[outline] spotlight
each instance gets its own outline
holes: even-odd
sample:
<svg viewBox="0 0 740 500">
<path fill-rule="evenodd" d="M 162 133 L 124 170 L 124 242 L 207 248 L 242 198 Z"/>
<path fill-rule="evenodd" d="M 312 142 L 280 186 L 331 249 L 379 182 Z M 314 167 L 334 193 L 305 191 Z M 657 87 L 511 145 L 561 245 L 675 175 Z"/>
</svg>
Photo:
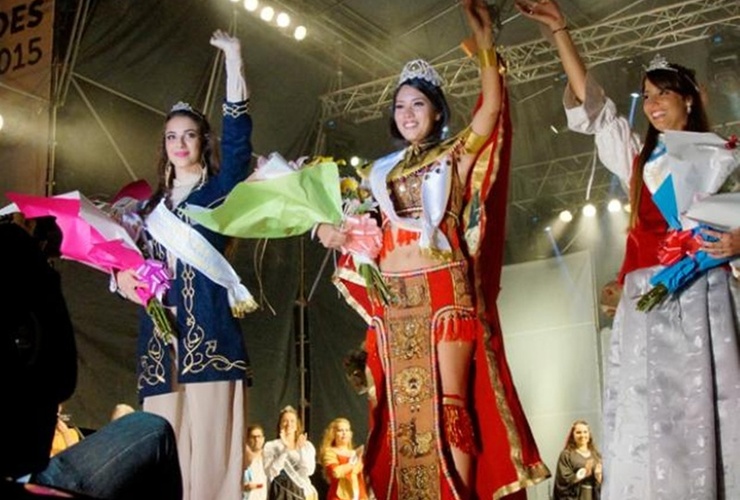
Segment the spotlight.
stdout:
<svg viewBox="0 0 740 500">
<path fill-rule="evenodd" d="M 583 208 L 582 212 L 585 217 L 593 217 L 595 216 L 597 212 L 596 208 L 593 204 L 589 203 L 583 207 Z"/>
<path fill-rule="evenodd" d="M 552 229 L 551 226 L 546 226 L 544 229 L 545 232 L 547 233 L 551 233 Z"/>
<path fill-rule="evenodd" d="M 354 167 L 357 167 L 360 163 L 361 162 L 360 158 L 356 156 L 352 156 L 350 159 L 350 165 Z"/>
<path fill-rule="evenodd" d="M 297 26 L 294 32 L 294 38 L 299 41 L 304 40 L 307 35 L 307 30 L 305 26 Z"/>
<path fill-rule="evenodd" d="M 252 12 L 256 11 L 259 5 L 259 4 L 258 0 L 245 0 L 244 3 L 244 7 L 247 11 Z"/>
<path fill-rule="evenodd" d="M 614 213 L 618 212 L 622 209 L 622 205 L 621 202 L 617 199 L 613 199 L 608 202 L 607 208 L 610 213 Z"/>
<path fill-rule="evenodd" d="M 283 12 L 282 12 L 278 14 L 276 21 L 277 25 L 282 28 L 288 27 L 290 24 L 290 17 L 287 13 Z"/>
<path fill-rule="evenodd" d="M 640 97 L 640 93 L 639 93 L 635 91 L 630 94 L 630 96 L 631 98 L 636 99 Z"/>
<path fill-rule="evenodd" d="M 269 6 L 265 6 L 261 11 L 260 14 L 260 18 L 265 21 L 269 22 L 273 19 L 275 12 L 273 8 Z"/>
<path fill-rule="evenodd" d="M 560 221 L 564 222 L 565 223 L 571 222 L 573 219 L 573 214 L 568 210 L 564 210 L 560 212 L 559 217 Z"/>
</svg>

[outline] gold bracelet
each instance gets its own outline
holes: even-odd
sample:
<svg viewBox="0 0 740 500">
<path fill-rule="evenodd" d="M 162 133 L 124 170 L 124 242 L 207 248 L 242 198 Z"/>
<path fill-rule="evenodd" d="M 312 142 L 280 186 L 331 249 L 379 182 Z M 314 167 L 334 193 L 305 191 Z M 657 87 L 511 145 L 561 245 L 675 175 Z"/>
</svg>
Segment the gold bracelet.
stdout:
<svg viewBox="0 0 740 500">
<path fill-rule="evenodd" d="M 555 34 L 562 31 L 566 31 L 568 30 L 568 26 L 566 25 L 564 26 L 551 31 L 551 34 Z"/>
<path fill-rule="evenodd" d="M 490 47 L 491 48 L 481 49 L 478 52 L 478 56 L 479 62 L 481 69 L 493 66 L 493 67 L 497 66 L 497 55 L 494 48 Z"/>
</svg>

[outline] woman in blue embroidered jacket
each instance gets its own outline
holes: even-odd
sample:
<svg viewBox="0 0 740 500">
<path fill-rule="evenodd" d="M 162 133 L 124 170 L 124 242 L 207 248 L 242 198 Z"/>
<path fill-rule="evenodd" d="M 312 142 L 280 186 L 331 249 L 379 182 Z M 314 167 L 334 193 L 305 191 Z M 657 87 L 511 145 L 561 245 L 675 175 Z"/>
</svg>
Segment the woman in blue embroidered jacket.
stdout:
<svg viewBox="0 0 740 500">
<path fill-rule="evenodd" d="M 244 393 L 248 372 L 248 361 L 237 316 L 254 308 L 254 302 L 223 255 L 227 239 L 191 222 L 182 211 L 187 204 L 209 207 L 219 204 L 233 187 L 247 176 L 251 153 L 250 139 L 252 124 L 248 111 L 248 90 L 242 74 L 242 62 L 238 40 L 217 30 L 210 43 L 224 52 L 227 79 L 226 102 L 223 106 L 223 122 L 220 169 L 216 159 L 216 142 L 205 116 L 184 103 L 176 104 L 166 118 L 162 144 L 162 157 L 158 165 L 159 187 L 140 213 L 143 223 L 140 239 L 151 257 L 166 262 L 173 276 L 172 284 L 163 300 L 171 315 L 174 339 L 169 339 L 156 329 L 148 315 L 142 313 L 137 357 L 138 387 L 144 409 L 163 416 L 169 420 L 176 432 L 185 499 L 240 499 L 246 403 Z M 131 271 L 118 273 L 116 279 L 120 292 L 129 299 L 140 303 L 134 289 L 143 285 Z"/>
</svg>

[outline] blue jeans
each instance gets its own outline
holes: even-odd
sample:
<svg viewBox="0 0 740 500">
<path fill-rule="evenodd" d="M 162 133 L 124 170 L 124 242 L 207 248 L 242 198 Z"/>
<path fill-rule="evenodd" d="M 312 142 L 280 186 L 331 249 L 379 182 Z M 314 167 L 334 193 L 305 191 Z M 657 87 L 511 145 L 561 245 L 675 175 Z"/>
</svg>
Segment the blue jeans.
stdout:
<svg viewBox="0 0 740 500">
<path fill-rule="evenodd" d="M 50 459 L 47 468 L 31 477 L 32 483 L 59 488 L 101 499 L 135 498 L 182 499 L 182 482 L 174 432 L 166 420 L 154 414 L 138 411 L 115 420 L 68 449 Z"/>
</svg>

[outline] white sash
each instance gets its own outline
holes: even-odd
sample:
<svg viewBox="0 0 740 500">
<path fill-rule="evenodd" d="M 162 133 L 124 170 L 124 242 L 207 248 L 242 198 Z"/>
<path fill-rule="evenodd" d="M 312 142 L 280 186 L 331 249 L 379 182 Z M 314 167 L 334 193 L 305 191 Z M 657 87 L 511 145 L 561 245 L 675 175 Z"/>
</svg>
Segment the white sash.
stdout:
<svg viewBox="0 0 740 500">
<path fill-rule="evenodd" d="M 445 213 L 451 188 L 451 177 L 452 169 L 440 166 L 426 173 L 422 182 L 422 214 L 419 219 L 404 217 L 400 217 L 396 212 L 387 189 L 387 176 L 402 159 L 406 149 L 388 155 L 376 161 L 372 166 L 369 177 L 370 185 L 373 195 L 380 208 L 392 223 L 406 230 L 420 233 L 419 247 L 423 250 L 450 252 L 451 247 L 445 235 L 438 228 Z"/>
<path fill-rule="evenodd" d="M 154 239 L 176 258 L 190 265 L 202 273 L 212 281 L 227 289 L 229 303 L 234 317 L 242 317 L 247 313 L 257 310 L 258 306 L 252 295 L 240 281 L 239 277 L 224 256 L 213 247 L 200 233 L 173 214 L 165 205 L 163 199 L 147 217 L 145 222 L 147 230 Z"/>
</svg>

